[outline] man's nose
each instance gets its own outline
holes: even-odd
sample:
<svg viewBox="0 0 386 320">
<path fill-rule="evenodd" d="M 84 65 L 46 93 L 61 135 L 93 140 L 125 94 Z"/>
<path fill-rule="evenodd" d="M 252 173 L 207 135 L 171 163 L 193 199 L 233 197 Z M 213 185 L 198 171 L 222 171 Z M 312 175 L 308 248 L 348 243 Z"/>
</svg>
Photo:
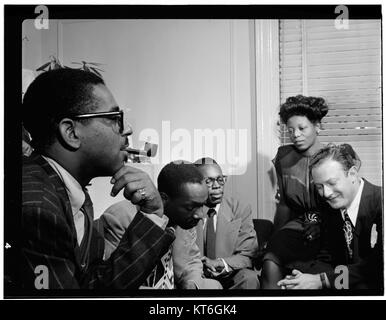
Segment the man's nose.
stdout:
<svg viewBox="0 0 386 320">
<path fill-rule="evenodd" d="M 123 131 L 121 135 L 124 136 L 129 136 L 133 134 L 133 130 L 131 125 L 128 122 L 127 125 L 126 123 Z"/>
<path fill-rule="evenodd" d="M 213 188 L 217 188 L 221 187 L 221 186 L 217 180 L 216 178 L 213 182 L 212 187 Z"/>
<path fill-rule="evenodd" d="M 329 198 L 333 193 L 332 189 L 327 186 L 323 186 L 323 195 L 325 198 Z"/>
</svg>

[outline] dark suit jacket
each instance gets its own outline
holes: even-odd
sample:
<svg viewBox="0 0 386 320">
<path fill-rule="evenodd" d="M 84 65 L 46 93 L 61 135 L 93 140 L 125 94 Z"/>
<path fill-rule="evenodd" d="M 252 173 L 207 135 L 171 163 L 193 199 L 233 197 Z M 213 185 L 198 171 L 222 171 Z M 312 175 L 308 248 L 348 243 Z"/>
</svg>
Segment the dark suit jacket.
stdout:
<svg viewBox="0 0 386 320">
<path fill-rule="evenodd" d="M 70 202 L 63 182 L 49 164 L 39 154 L 34 154 L 29 158 L 24 158 L 23 165 L 21 233 L 22 237 L 21 250 L 21 278 L 22 286 L 26 288 L 35 288 L 35 281 L 38 273 L 36 266 L 45 266 L 48 270 L 50 289 L 97 288 L 137 289 L 144 281 L 159 259 L 168 249 L 175 237 L 160 228 L 139 212 L 130 226 L 126 231 L 116 250 L 107 261 L 103 261 L 104 247 L 104 229 L 103 222 L 98 220 L 93 221 L 93 214 L 87 215 L 85 232 L 81 245 L 78 245 Z"/>
<path fill-rule="evenodd" d="M 383 288 L 383 237 L 382 202 L 382 189 L 364 180 L 364 186 L 360 201 L 359 209 L 353 237 L 353 261 L 349 263 L 345 240 L 343 230 L 343 221 L 340 211 L 329 209 L 324 217 L 325 221 L 327 247 L 332 259 L 332 266 L 344 265 L 348 267 L 349 277 L 349 289 L 375 289 L 379 290 Z M 334 286 L 335 280 L 340 274 L 330 270 L 327 275 L 332 286 Z M 376 243 L 373 248 L 371 244 L 371 237 L 373 225 L 375 225 L 377 236 Z"/>
</svg>

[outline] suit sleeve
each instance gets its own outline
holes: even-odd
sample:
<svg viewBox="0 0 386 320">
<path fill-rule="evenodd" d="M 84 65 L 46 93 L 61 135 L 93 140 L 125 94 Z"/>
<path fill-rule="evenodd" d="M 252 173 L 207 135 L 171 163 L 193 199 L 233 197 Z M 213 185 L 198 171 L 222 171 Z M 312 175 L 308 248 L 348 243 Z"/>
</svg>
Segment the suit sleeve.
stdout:
<svg viewBox="0 0 386 320">
<path fill-rule="evenodd" d="M 76 243 L 76 236 L 71 231 L 68 223 L 63 216 L 54 210 L 55 208 L 32 206 L 23 206 L 22 229 L 26 239 L 23 243 L 22 253 L 25 269 L 22 273 L 23 283 L 29 288 L 70 289 L 83 288 L 87 289 L 98 288 L 137 289 L 142 283 L 154 266 L 159 256 L 166 252 L 174 237 L 157 226 L 141 214 L 136 215 L 131 224 L 124 234 L 115 252 L 105 262 L 101 259 L 93 262 L 84 270 L 79 269 L 74 243 Z"/>
<path fill-rule="evenodd" d="M 252 261 L 257 255 L 258 244 L 256 234 L 253 223 L 252 218 L 252 211 L 250 205 L 244 206 L 241 205 L 240 202 L 235 200 L 233 210 L 235 210 L 236 214 L 235 218 L 241 218 L 241 223 L 235 248 L 233 255 L 229 257 L 222 257 L 230 267 L 234 270 L 246 268 L 251 268 L 253 264 Z"/>
<path fill-rule="evenodd" d="M 201 260 L 201 254 L 199 248 L 196 243 L 196 227 L 189 230 L 184 230 L 179 227 L 177 227 L 175 234 L 176 238 L 173 244 L 173 248 L 172 252 L 173 256 L 173 261 L 174 275 L 177 288 L 181 289 L 185 289 L 188 282 L 193 282 L 198 289 L 221 289 L 222 287 L 220 283 L 213 279 L 208 279 L 203 276 L 203 264 Z"/>
</svg>

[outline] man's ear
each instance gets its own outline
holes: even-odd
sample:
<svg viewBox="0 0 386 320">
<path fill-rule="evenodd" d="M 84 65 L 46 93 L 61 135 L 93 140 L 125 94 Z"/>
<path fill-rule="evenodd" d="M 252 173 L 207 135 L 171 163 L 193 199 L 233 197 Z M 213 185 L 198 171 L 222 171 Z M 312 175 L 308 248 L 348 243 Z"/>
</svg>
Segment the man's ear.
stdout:
<svg viewBox="0 0 386 320">
<path fill-rule="evenodd" d="M 358 176 L 358 170 L 356 166 L 352 166 L 349 170 L 348 172 L 349 176 L 356 179 Z"/>
<path fill-rule="evenodd" d="M 59 136 L 60 139 L 65 146 L 75 150 L 79 149 L 81 142 L 79 138 L 79 135 L 77 131 L 76 123 L 71 119 L 67 118 L 63 118 L 58 124 Z"/>
</svg>

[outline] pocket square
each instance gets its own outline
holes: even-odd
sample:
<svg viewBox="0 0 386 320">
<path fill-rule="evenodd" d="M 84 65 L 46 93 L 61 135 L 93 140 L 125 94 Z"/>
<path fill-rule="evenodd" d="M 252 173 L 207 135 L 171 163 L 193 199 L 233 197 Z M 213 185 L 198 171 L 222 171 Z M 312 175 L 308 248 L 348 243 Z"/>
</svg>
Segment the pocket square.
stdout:
<svg viewBox="0 0 386 320">
<path fill-rule="evenodd" d="M 376 228 L 377 228 L 376 224 L 374 224 L 372 225 L 370 241 L 371 248 L 374 248 L 377 242 L 378 233 L 377 232 Z"/>
</svg>

